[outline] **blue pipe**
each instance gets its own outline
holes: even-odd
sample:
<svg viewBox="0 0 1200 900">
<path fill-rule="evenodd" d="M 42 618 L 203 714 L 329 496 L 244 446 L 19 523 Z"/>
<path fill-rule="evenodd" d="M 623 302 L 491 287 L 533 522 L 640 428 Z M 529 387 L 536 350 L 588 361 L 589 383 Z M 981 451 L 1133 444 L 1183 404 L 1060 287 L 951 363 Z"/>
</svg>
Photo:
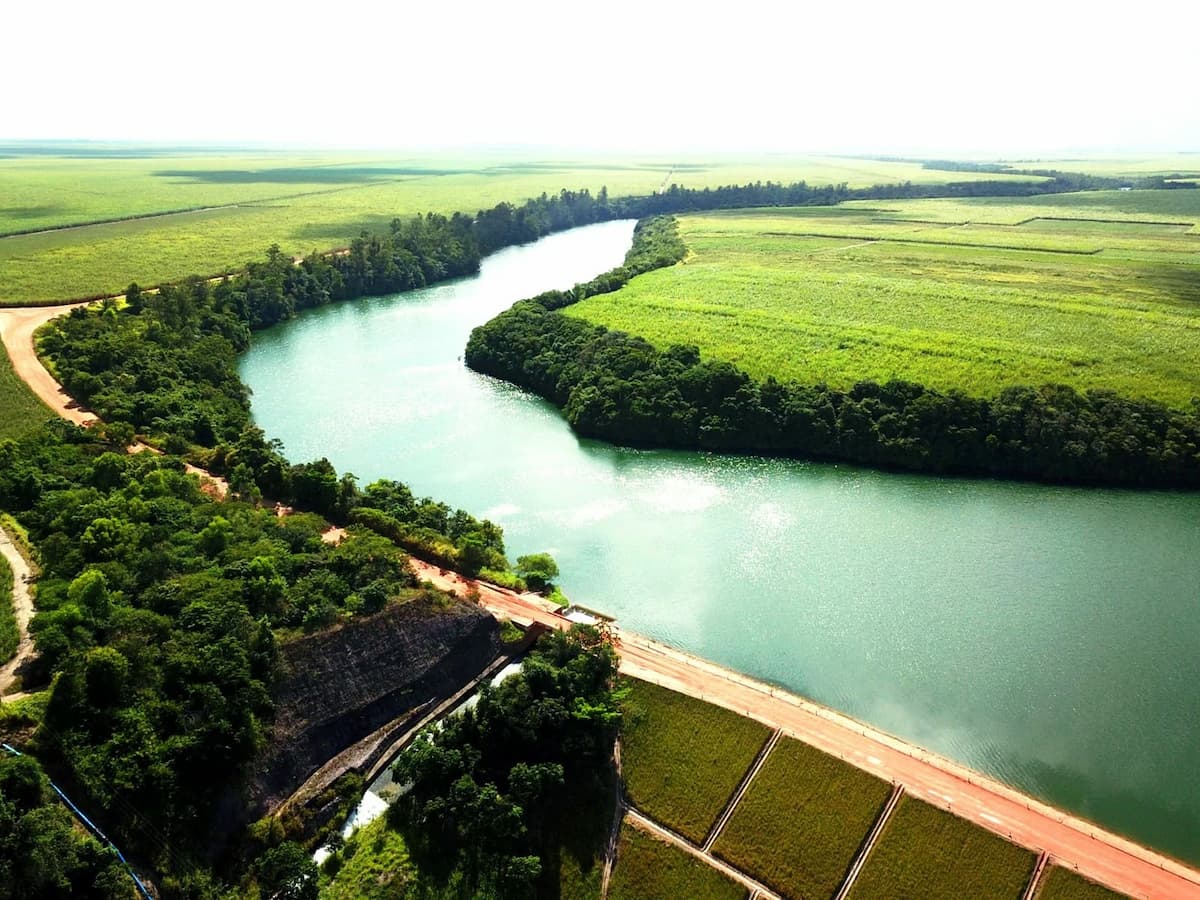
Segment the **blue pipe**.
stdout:
<svg viewBox="0 0 1200 900">
<path fill-rule="evenodd" d="M 69 798 L 51 779 L 50 785 L 57 795 L 69 808 L 76 817 L 107 846 L 111 849 L 127 871 L 141 895 L 147 900 L 155 900 L 136 874 L 119 849 L 107 837 Z M 20 757 L 24 755 L 9 744 L 4 743 L 0 744 L 9 754 Z"/>
</svg>

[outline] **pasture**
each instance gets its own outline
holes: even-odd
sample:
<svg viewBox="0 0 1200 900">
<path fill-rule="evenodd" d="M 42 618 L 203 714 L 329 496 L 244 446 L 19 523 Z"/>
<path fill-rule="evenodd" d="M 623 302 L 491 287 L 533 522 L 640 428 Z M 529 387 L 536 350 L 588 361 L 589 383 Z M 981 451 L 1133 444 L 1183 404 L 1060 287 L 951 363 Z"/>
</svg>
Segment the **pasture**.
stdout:
<svg viewBox="0 0 1200 900">
<path fill-rule="evenodd" d="M 714 853 L 785 896 L 799 898 L 831 897 L 835 894 L 889 796 L 892 785 L 799 741 L 784 738 L 775 746 L 713 846 Z"/>
<path fill-rule="evenodd" d="M 616 864 L 614 868 L 608 897 L 612 900 L 662 900 L 666 898 L 687 898 L 691 900 L 745 900 L 748 892 L 740 885 L 675 846 L 667 844 L 625 823 L 622 827 Z"/>
<path fill-rule="evenodd" d="M 852 900 L 871 900 L 886 896 L 894 900 L 958 900 L 969 897 L 975 900 L 1020 900 L 1037 861 L 1034 854 L 966 821 L 911 797 L 903 796 L 867 859 L 849 895 Z"/>
<path fill-rule="evenodd" d="M 1081 390 L 1097 388 L 1186 408 L 1200 386 L 1200 190 L 1081 193 L 1016 199 L 861 201 L 835 207 L 742 210 L 680 217 L 680 232 L 691 253 L 681 264 L 637 277 L 619 292 L 593 297 L 567 309 L 566 314 L 642 336 L 661 347 L 676 343 L 696 344 L 705 357 L 732 362 L 751 375 L 850 388 L 856 381 L 900 378 L 942 390 L 958 389 L 974 396 L 993 396 L 1006 386 L 1063 383 Z"/>
<path fill-rule="evenodd" d="M 622 766 L 627 795 L 636 807 L 648 816 L 700 845 L 770 734 L 765 726 L 732 712 L 649 683 L 631 679 L 626 681 L 630 691 L 623 705 Z"/>
<path fill-rule="evenodd" d="M 0 304 L 18 304 L 120 292 L 131 280 L 147 286 L 193 274 L 214 275 L 240 267 L 274 243 L 291 255 L 343 247 L 362 230 L 382 230 L 394 217 L 426 212 L 474 212 L 505 200 L 519 202 L 542 193 L 607 187 L 612 195 L 648 194 L 673 182 L 696 188 L 768 179 L 864 187 L 879 183 L 937 183 L 978 178 L 970 174 L 926 169 L 915 163 L 826 157 L 704 158 L 618 158 L 582 155 L 565 158 L 535 158 L 511 152 L 469 155 L 453 152 L 417 157 L 380 154 L 229 152 L 203 154 L 141 148 L 61 148 L 55 153 L 30 153 L 19 145 L 0 149 Z"/>
</svg>

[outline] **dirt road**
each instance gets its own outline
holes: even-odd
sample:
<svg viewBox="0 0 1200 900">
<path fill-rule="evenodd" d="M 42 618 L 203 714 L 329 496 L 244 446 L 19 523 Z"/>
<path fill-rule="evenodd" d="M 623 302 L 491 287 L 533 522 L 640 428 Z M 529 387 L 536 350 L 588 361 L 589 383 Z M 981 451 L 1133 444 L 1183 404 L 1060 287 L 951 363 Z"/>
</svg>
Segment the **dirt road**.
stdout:
<svg viewBox="0 0 1200 900">
<path fill-rule="evenodd" d="M 1048 852 L 1056 862 L 1129 895 L 1157 900 L 1200 900 L 1200 872 L 1049 806 L 974 771 L 797 696 L 632 633 L 618 633 L 621 671 L 744 714 L 845 760 L 884 779 L 902 784 L 907 792 L 1029 848 Z M 533 619 L 560 629 L 570 624 L 559 615 L 505 589 L 465 579 L 452 572 L 443 575 L 437 567 L 414 560 L 419 576 L 443 588 L 463 595 L 470 589 L 478 590 L 482 604 L 497 615 L 520 619 Z"/>
<path fill-rule="evenodd" d="M 34 348 L 34 333 L 40 326 L 82 304 L 29 308 L 0 308 L 0 335 L 17 375 L 28 384 L 37 397 L 58 415 L 78 425 L 89 425 L 98 419 L 93 413 L 80 409 L 37 358 Z"/>
<path fill-rule="evenodd" d="M 16 670 L 34 654 L 34 645 L 28 627 L 34 611 L 30 582 L 32 575 L 31 567 L 15 546 L 7 532 L 0 528 L 0 553 L 8 563 L 13 575 L 12 602 L 19 633 L 19 642 L 16 654 L 11 660 L 0 668 L 0 695 L 9 701 L 23 697 L 24 693 L 8 694 L 16 678 Z"/>
</svg>

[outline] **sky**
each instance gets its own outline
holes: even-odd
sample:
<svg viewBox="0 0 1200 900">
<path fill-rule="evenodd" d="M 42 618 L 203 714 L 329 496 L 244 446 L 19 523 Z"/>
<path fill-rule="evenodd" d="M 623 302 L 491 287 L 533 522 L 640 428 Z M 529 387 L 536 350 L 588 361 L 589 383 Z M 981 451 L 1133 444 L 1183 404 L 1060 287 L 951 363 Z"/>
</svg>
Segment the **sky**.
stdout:
<svg viewBox="0 0 1200 900">
<path fill-rule="evenodd" d="M 1012 0 L 999 4 L 921 0 L 816 4 L 751 0 L 660 2 L 653 0 L 461 2 L 320 3 L 207 0 L 203 3 L 69 0 L 58 3 L 8 3 L 0 38 L 0 139 L 78 139 L 388 148 L 513 145 L 664 151 L 832 152 L 1007 157 L 1085 152 L 1200 151 L 1200 3 L 1190 0 L 1098 3 Z"/>
</svg>

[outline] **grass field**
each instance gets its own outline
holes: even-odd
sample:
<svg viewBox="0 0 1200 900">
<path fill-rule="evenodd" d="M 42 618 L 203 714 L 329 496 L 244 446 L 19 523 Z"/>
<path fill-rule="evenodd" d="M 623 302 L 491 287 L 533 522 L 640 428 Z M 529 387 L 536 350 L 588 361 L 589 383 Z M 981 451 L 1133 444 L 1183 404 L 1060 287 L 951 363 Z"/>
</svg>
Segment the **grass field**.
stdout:
<svg viewBox="0 0 1200 900">
<path fill-rule="evenodd" d="M 321 900 L 378 900 L 406 896 L 405 888 L 418 882 L 418 875 L 402 836 L 396 831 L 387 827 L 386 818 L 380 818 L 356 832 L 340 853 L 341 865 L 334 876 L 322 874 L 320 892 Z"/>
<path fill-rule="evenodd" d="M 932 183 L 976 178 L 970 174 L 923 169 L 919 164 L 830 157 L 695 158 L 690 159 L 598 157 L 542 158 L 498 152 L 483 157 L 440 153 L 436 158 L 370 155 L 249 153 L 192 155 L 131 149 L 113 155 L 88 149 L 22 156 L 20 146 L 3 148 L 0 161 L 0 236 L 0 270 L 0 305 L 118 292 L 133 280 L 145 286 L 194 274 L 215 274 L 240 266 L 274 242 L 291 254 L 343 246 L 363 229 L 383 229 L 393 217 L 427 211 L 476 211 L 504 200 L 518 202 L 545 192 L 607 186 L 612 195 L 647 194 L 670 182 L 697 187 L 766 180 L 820 184 L 847 182 L 852 187 L 901 182 Z M 68 230 L 29 234 L 14 233 L 99 222 Z M 109 220 L 151 215 L 159 217 L 115 222 Z"/>
<path fill-rule="evenodd" d="M 1176 174 L 1193 177 L 1200 177 L 1200 153 L 1193 152 L 1162 155 L 1157 157 L 1118 157 L 1079 159 L 1054 159 L 1015 161 L 1005 163 L 1015 169 L 1042 170 L 1053 170 L 1114 177 L 1137 176 L 1168 176 Z"/>
<path fill-rule="evenodd" d="M 745 900 L 748 892 L 740 885 L 676 847 L 656 839 L 626 824 L 622 829 L 617 860 L 609 890 L 609 900 L 663 900 L 667 898 L 686 898 L 690 900 Z"/>
<path fill-rule="evenodd" d="M 828 898 L 836 892 L 891 792 L 891 785 L 801 742 L 784 738 L 772 751 L 712 848 L 716 854 L 786 896 L 794 898 Z"/>
<path fill-rule="evenodd" d="M 1034 900 L 1122 900 L 1127 896 L 1110 890 L 1071 871 L 1055 865 L 1044 872 Z"/>
<path fill-rule="evenodd" d="M 643 336 L 655 344 L 692 343 L 707 357 L 728 360 L 753 375 L 849 388 L 857 380 L 902 378 L 942 390 L 956 388 L 977 396 L 991 396 L 1007 385 L 1064 383 L 1079 389 L 1104 388 L 1185 408 L 1200 389 L 1200 191 L 1104 192 L 1013 200 L 864 201 L 831 208 L 749 210 L 681 217 L 681 233 L 692 254 L 682 264 L 638 277 L 619 292 L 593 297 L 568 309 L 568 314 Z"/>
<path fill-rule="evenodd" d="M 896 900 L 1019 900 L 1032 874 L 1036 859 L 1035 855 L 961 819 L 906 795 L 901 800 L 868 858 L 849 895 L 852 900 L 875 900 L 886 897 Z"/>
<path fill-rule="evenodd" d="M 771 732 L 765 726 L 716 706 L 640 681 L 628 680 L 631 690 L 624 706 L 625 721 L 622 737 L 622 765 L 627 794 L 633 803 L 648 816 L 697 843 L 701 844 Z"/>
<path fill-rule="evenodd" d="M 5 558 L 0 557 L 0 664 L 8 662 L 15 654 L 19 641 L 19 633 L 12 601 L 13 573 Z"/>
<path fill-rule="evenodd" d="M 0 346 L 0 441 L 9 438 L 18 438 L 52 417 L 52 413 L 33 394 L 25 383 L 16 374 L 7 353 Z"/>
</svg>

